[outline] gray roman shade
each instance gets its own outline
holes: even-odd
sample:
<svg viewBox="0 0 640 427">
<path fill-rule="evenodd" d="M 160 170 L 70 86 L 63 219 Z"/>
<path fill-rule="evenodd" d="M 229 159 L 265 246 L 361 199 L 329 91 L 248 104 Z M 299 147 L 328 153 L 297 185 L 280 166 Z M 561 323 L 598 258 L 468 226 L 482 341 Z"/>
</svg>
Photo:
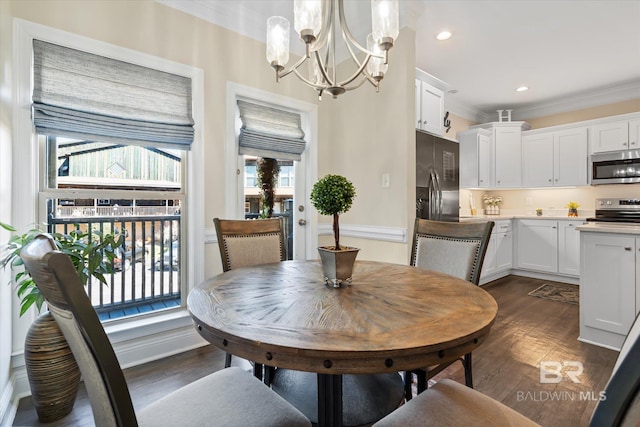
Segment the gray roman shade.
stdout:
<svg viewBox="0 0 640 427">
<path fill-rule="evenodd" d="M 193 140 L 191 79 L 137 65 L 37 40 L 33 40 L 34 66 L 33 118 L 37 133 L 96 141 L 184 148 L 188 149 Z"/>
<path fill-rule="evenodd" d="M 290 160 L 301 161 L 301 154 L 305 148 L 304 132 L 301 128 L 301 119 L 299 114 L 240 100 L 238 100 L 238 104 L 242 125 L 239 138 L 239 154 L 254 155 L 260 157 L 273 158 L 281 160 Z"/>
</svg>

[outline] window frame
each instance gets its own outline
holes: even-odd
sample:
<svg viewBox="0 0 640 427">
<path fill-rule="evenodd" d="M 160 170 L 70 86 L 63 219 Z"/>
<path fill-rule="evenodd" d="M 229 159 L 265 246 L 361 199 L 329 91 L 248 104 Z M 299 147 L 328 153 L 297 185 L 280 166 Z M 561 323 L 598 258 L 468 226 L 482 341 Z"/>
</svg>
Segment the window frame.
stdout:
<svg viewBox="0 0 640 427">
<path fill-rule="evenodd" d="M 14 71 L 15 76 L 13 154 L 14 163 L 12 192 L 14 225 L 20 230 L 42 222 L 46 211 L 39 203 L 41 193 L 51 194 L 46 185 L 46 153 L 35 131 L 31 118 L 32 62 L 32 44 L 34 38 L 176 74 L 190 77 L 192 81 L 194 132 L 194 140 L 184 159 L 183 172 L 185 176 L 182 190 L 185 194 L 185 205 L 183 211 L 184 273 L 182 285 L 183 299 L 179 312 L 165 313 L 171 310 L 141 316 L 130 320 L 124 318 L 113 323 L 129 323 L 131 328 L 121 327 L 117 330 L 124 333 L 123 339 L 159 332 L 156 326 L 153 333 L 143 326 L 163 324 L 167 329 L 189 325 L 192 329 L 192 321 L 186 309 L 186 297 L 193 287 L 204 280 L 204 238 L 201 232 L 204 228 L 204 142 L 202 125 L 204 121 L 204 71 L 198 68 L 74 34 L 16 18 L 14 22 Z M 34 310 L 28 318 L 33 319 L 37 316 Z M 129 330 L 133 333 L 128 336 L 125 330 Z"/>
</svg>

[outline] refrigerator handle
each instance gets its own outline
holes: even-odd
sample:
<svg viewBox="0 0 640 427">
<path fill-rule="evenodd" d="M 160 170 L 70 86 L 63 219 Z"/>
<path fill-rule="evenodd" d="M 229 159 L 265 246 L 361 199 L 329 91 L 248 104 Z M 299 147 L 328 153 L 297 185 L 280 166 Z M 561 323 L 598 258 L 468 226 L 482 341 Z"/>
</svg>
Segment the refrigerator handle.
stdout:
<svg viewBox="0 0 640 427">
<path fill-rule="evenodd" d="M 441 188 L 440 183 L 440 179 L 439 175 L 437 171 L 434 171 L 435 177 L 435 187 L 437 194 L 437 207 L 436 205 L 437 213 L 437 220 L 441 220 L 443 208 L 443 200 Z"/>
<path fill-rule="evenodd" d="M 436 204 L 435 177 L 433 171 L 430 171 L 428 187 L 429 200 L 428 201 L 428 215 L 426 219 L 433 220 L 435 215 Z"/>
</svg>

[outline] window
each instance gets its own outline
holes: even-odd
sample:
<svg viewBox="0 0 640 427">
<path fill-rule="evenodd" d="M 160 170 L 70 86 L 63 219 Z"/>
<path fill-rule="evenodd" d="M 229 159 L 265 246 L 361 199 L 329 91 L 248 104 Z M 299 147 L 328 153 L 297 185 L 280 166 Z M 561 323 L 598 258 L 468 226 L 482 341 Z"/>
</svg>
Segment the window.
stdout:
<svg viewBox="0 0 640 427">
<path fill-rule="evenodd" d="M 245 187 L 257 187 L 257 171 L 255 161 L 254 159 L 250 160 L 247 160 L 245 164 Z"/>
<path fill-rule="evenodd" d="M 88 283 L 87 291 L 95 308 L 103 320 L 155 310 L 180 306 L 182 301 L 180 240 L 183 233 L 181 209 L 185 201 L 182 179 L 182 166 L 186 151 L 175 149 L 158 149 L 140 146 L 105 143 L 68 138 L 39 136 L 43 140 L 48 162 L 46 169 L 46 187 L 40 195 L 46 208 L 47 222 L 50 232 L 68 233 L 71 229 L 96 230 L 104 233 L 117 231 L 126 234 L 124 246 L 118 250 L 112 266 L 115 272 L 107 277 L 107 287 L 94 279 Z"/>
<path fill-rule="evenodd" d="M 127 237 L 120 256 L 114 263 L 116 273 L 108 279 L 109 286 L 91 283 L 87 290 L 103 319 L 144 312 L 164 307 L 184 306 L 184 298 L 189 287 L 203 280 L 203 272 L 194 268 L 194 263 L 200 261 L 204 242 L 204 236 L 195 235 L 188 239 L 183 213 L 188 205 L 190 229 L 204 229 L 202 197 L 187 197 L 185 182 L 190 181 L 190 194 L 202 194 L 202 136 L 194 137 L 194 122 L 191 118 L 191 94 L 195 93 L 194 116 L 202 117 L 202 76 L 202 70 L 158 60 L 150 61 L 153 68 L 166 65 L 167 71 L 160 71 L 158 75 L 169 75 L 169 81 L 175 79 L 189 83 L 178 90 L 189 95 L 186 104 L 189 122 L 180 129 L 162 125 L 164 130 L 152 130 L 153 124 L 137 135 L 127 135 L 128 128 L 135 128 L 137 124 L 128 119 L 113 120 L 120 128 L 115 136 L 108 133 L 113 130 L 108 126 L 97 126 L 104 135 L 91 135 L 92 125 L 102 118 L 93 116 L 89 125 L 80 118 L 78 125 L 72 115 L 58 122 L 53 118 L 65 107 L 58 104 L 51 89 L 60 83 L 46 76 L 47 60 L 37 52 L 48 51 L 48 43 L 41 44 L 28 36 L 19 40 L 24 57 L 31 58 L 32 40 L 34 61 L 33 114 L 38 144 L 26 144 L 16 148 L 23 159 L 38 159 L 32 154 L 38 146 L 43 160 L 38 188 L 31 179 L 19 180 L 17 191 L 37 190 L 39 194 L 38 218 L 27 223 L 48 223 L 51 230 L 68 231 L 72 228 L 95 229 L 102 231 L 124 230 Z M 57 34 L 55 30 L 34 28 L 39 37 L 58 39 L 63 46 L 79 46 L 83 49 L 95 48 L 105 61 L 121 62 L 108 58 L 123 52 L 124 67 L 135 66 L 139 57 L 114 46 L 109 49 L 76 36 Z M 17 79 L 19 88 L 29 93 L 29 79 Z M 30 129 L 24 125 L 18 132 L 27 142 Z M 109 96 L 108 102 L 126 99 L 129 103 L 131 96 Z M 183 258 L 184 246 L 189 246 L 193 259 Z M 28 61 L 22 61 L 21 75 L 31 75 L 26 66 Z M 18 211 L 29 211 L 28 207 L 18 205 Z M 114 93 L 97 89 L 93 93 Z M 33 165 L 25 165 L 24 169 L 33 170 Z M 142 103 L 154 105 L 149 98 Z M 174 92 L 169 98 L 179 99 Z M 189 76 L 187 81 L 177 74 Z M 48 114 L 53 107 L 56 114 Z M 87 52 L 73 53 L 82 56 Z"/>
<path fill-rule="evenodd" d="M 281 187 L 294 187 L 294 169 L 293 162 L 287 161 L 280 161 L 279 164 L 280 164 L 279 185 Z"/>
</svg>

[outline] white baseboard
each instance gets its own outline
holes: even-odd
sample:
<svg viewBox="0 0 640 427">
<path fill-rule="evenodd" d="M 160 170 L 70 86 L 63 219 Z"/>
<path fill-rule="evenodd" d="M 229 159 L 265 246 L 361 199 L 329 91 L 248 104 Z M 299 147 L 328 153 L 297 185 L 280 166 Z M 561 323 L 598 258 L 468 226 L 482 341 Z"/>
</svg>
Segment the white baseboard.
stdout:
<svg viewBox="0 0 640 427">
<path fill-rule="evenodd" d="M 8 427 L 12 426 L 17 410 L 19 399 L 15 395 L 15 377 L 12 375 L 1 394 L 0 399 L 0 426 L 4 427 Z"/>
<path fill-rule="evenodd" d="M 172 330 L 167 332 L 130 341 L 120 343 L 113 346 L 120 364 L 123 369 L 144 364 L 203 346 L 208 344 L 197 332 L 191 324 L 190 326 Z"/>
<path fill-rule="evenodd" d="M 573 277 L 541 272 L 536 272 L 524 270 L 516 269 L 512 269 L 510 274 L 518 276 L 527 277 L 558 282 L 570 284 L 579 285 L 579 277 Z"/>
</svg>

